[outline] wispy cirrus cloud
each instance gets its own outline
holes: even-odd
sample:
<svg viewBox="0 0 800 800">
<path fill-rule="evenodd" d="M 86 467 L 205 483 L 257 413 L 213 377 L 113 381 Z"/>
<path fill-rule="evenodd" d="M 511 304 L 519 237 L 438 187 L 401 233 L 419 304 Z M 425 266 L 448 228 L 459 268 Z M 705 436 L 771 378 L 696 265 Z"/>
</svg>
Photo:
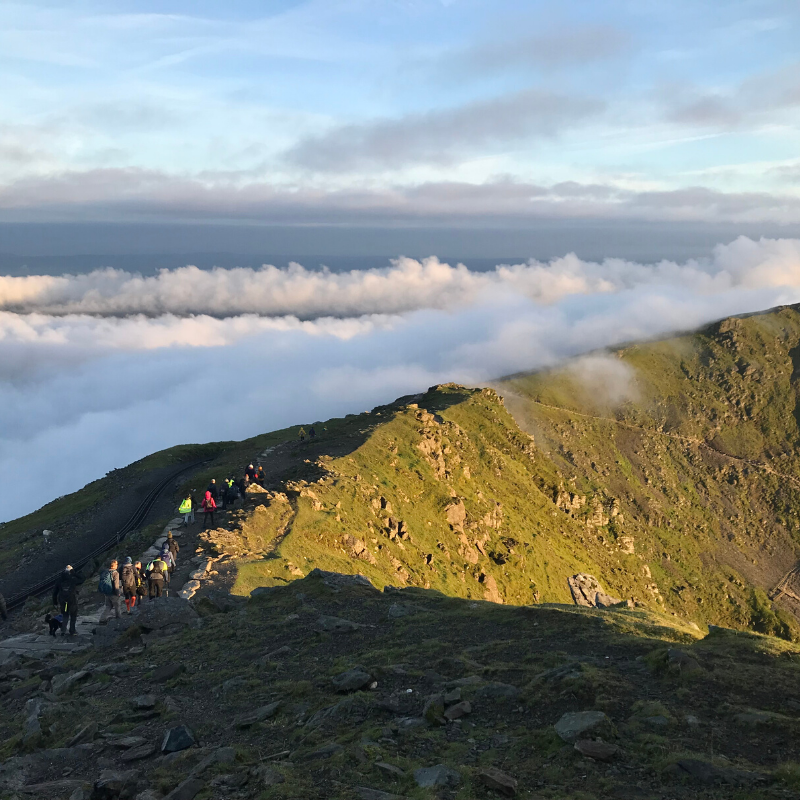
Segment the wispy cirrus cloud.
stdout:
<svg viewBox="0 0 800 800">
<path fill-rule="evenodd" d="M 469 103 L 462 106 L 414 113 L 393 119 L 382 119 L 339 126 L 318 136 L 307 137 L 288 150 L 284 157 L 290 164 L 314 171 L 327 172 L 346 172 L 364 169 L 395 169 L 414 164 L 452 164 L 482 149 L 501 147 L 509 143 L 553 137 L 600 114 L 606 106 L 601 99 L 560 94 L 532 87 L 522 91 Z"/>
<path fill-rule="evenodd" d="M 750 76 L 731 86 L 709 89 L 699 85 L 680 84 L 662 88 L 659 93 L 664 106 L 664 114 L 668 121 L 684 125 L 715 128 L 726 130 L 775 123 L 781 118 L 777 114 L 793 111 L 800 106 L 800 63 L 795 63 L 777 69 Z"/>
<path fill-rule="evenodd" d="M 630 32 L 619 27 L 607 24 L 582 25 L 576 24 L 569 27 L 541 29 L 521 36 L 517 33 L 475 43 L 442 57 L 442 68 L 462 76 L 466 71 L 483 76 L 519 68 L 551 71 L 601 62 L 630 53 L 633 47 L 633 38 Z"/>
</svg>

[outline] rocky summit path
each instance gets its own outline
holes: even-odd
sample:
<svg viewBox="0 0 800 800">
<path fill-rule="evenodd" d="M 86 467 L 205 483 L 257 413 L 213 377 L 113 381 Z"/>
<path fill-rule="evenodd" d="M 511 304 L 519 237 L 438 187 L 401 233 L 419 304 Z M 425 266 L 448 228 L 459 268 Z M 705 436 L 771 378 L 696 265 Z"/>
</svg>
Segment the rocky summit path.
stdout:
<svg viewBox="0 0 800 800">
<path fill-rule="evenodd" d="M 76 635 L 63 637 L 59 634 L 52 636 L 45 632 L 31 632 L 14 635 L 0 640 L 0 666 L 15 656 L 23 656 L 41 658 L 53 655 L 60 655 L 81 652 L 90 648 L 95 644 L 95 636 L 100 626 L 106 623 L 103 619 L 104 604 L 100 602 L 95 609 L 79 615 L 76 622 Z M 182 517 L 175 517 L 165 526 L 161 534 L 147 550 L 134 559 L 146 564 L 158 555 L 170 531 L 186 549 L 179 555 L 177 567 L 170 585 L 170 594 L 177 596 L 184 596 L 182 590 L 190 575 L 197 569 L 198 558 L 189 552 L 191 545 L 190 538 L 196 537 L 197 522 L 185 529 Z M 141 612 L 141 606 L 136 606 L 130 617 L 137 617 Z M 87 588 L 83 590 L 85 595 L 89 593 L 92 581 L 87 581 Z M 195 537 L 185 535 L 190 529 Z"/>
</svg>

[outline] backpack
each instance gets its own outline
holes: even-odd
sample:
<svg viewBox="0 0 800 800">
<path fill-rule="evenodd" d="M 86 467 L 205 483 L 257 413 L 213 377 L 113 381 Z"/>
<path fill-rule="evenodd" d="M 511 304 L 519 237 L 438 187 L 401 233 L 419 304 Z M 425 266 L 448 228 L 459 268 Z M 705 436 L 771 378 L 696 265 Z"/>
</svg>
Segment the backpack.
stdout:
<svg viewBox="0 0 800 800">
<path fill-rule="evenodd" d="M 151 577 L 163 579 L 163 567 L 166 566 L 165 562 L 160 559 L 160 557 L 151 562 L 150 569 Z"/>
<path fill-rule="evenodd" d="M 111 575 L 111 571 L 107 569 L 103 571 L 100 577 L 98 589 L 100 593 L 109 596 L 114 594 L 113 580 Z"/>
<path fill-rule="evenodd" d="M 137 584 L 136 581 L 136 575 L 133 566 L 129 565 L 124 565 L 121 576 L 123 587 L 126 591 L 131 591 L 135 589 Z"/>
</svg>

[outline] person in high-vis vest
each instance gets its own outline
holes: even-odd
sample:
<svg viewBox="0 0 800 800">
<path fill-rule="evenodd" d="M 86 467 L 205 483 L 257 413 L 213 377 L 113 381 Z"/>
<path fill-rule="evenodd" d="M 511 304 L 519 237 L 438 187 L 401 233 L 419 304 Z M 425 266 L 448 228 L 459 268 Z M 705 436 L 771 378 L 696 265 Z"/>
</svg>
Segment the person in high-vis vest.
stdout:
<svg viewBox="0 0 800 800">
<path fill-rule="evenodd" d="M 179 508 L 179 513 L 184 516 L 184 525 L 188 526 L 190 522 L 194 523 L 194 510 L 192 502 L 191 494 L 184 499 Z"/>
</svg>

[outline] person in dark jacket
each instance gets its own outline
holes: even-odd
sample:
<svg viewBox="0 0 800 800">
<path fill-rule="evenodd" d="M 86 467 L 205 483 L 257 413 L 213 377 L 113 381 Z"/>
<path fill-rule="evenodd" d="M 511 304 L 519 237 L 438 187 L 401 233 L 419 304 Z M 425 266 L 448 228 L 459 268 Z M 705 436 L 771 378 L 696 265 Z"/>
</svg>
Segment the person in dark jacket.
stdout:
<svg viewBox="0 0 800 800">
<path fill-rule="evenodd" d="M 255 475 L 255 470 L 252 463 L 248 465 L 245 471 L 245 474 L 250 482 L 254 481 Z"/>
<path fill-rule="evenodd" d="M 67 565 L 56 582 L 52 596 L 53 602 L 62 616 L 61 631 L 62 636 L 67 635 L 67 624 L 69 620 L 69 635 L 75 635 L 78 604 L 78 588 L 85 580 L 74 571 L 71 565 Z"/>
<path fill-rule="evenodd" d="M 137 594 L 137 573 L 132 561 L 131 557 L 127 557 L 121 569 L 120 577 L 124 600 L 128 615 L 131 614 L 136 602 Z"/>
<path fill-rule="evenodd" d="M 256 472 L 255 479 L 258 484 L 263 488 L 265 483 L 266 478 L 263 466 L 259 464 Z"/>
<path fill-rule="evenodd" d="M 216 483 L 216 479 L 212 479 L 207 488 L 206 493 L 207 494 L 210 492 L 216 504 L 219 499 L 219 489 Z"/>
</svg>

